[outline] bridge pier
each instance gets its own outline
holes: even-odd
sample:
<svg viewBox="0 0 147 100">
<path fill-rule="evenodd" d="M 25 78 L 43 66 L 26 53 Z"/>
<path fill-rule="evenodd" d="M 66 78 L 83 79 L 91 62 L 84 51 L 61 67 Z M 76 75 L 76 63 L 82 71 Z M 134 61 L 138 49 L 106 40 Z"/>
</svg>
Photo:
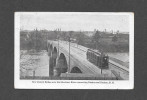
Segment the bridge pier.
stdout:
<svg viewBox="0 0 147 100">
<path fill-rule="evenodd" d="M 54 75 L 54 71 L 53 73 L 54 69 L 53 62 L 53 58 L 51 56 L 49 59 L 49 76 L 53 76 Z"/>
<path fill-rule="evenodd" d="M 50 48 L 47 49 L 48 55 L 49 56 L 51 56 L 51 52 L 52 53 L 50 49 Z"/>
</svg>

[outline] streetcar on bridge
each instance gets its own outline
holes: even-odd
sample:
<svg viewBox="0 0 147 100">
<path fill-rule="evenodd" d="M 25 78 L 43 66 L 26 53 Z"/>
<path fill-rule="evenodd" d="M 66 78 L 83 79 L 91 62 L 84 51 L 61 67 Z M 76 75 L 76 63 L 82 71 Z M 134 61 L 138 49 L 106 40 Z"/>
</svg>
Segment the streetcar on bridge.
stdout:
<svg viewBox="0 0 147 100">
<path fill-rule="evenodd" d="M 107 56 L 103 53 L 101 53 L 96 50 L 88 49 L 86 55 L 87 53 L 87 59 L 92 63 L 98 67 L 102 69 L 108 69 L 109 67 L 109 58 L 107 54 Z"/>
</svg>

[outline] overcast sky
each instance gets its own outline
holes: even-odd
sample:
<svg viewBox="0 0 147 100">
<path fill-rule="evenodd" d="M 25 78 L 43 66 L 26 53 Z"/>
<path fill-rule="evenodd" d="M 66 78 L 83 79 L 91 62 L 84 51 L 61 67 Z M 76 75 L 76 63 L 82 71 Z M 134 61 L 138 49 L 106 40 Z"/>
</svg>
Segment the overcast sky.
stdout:
<svg viewBox="0 0 147 100">
<path fill-rule="evenodd" d="M 63 13 L 65 12 L 59 13 L 39 13 L 33 12 L 35 13 L 20 13 L 20 25 L 21 29 L 26 30 L 31 30 L 36 29 L 34 28 L 41 29 L 54 30 L 58 28 L 61 28 L 61 30 L 66 31 L 72 30 L 73 31 L 80 31 L 78 30 L 85 31 L 94 31 L 94 29 L 98 29 L 98 30 L 102 31 L 105 29 L 108 31 L 114 30 L 112 31 L 117 31 L 117 30 L 125 32 L 129 32 L 129 15 L 117 15 L 96 13 Z"/>
</svg>

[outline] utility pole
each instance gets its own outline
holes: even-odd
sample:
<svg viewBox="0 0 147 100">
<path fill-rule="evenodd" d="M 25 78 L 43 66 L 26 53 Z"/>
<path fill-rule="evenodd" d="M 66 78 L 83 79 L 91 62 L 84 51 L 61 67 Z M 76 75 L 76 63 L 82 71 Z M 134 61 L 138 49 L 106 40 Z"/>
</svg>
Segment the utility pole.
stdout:
<svg viewBox="0 0 147 100">
<path fill-rule="evenodd" d="M 37 45 L 37 29 L 36 27 L 35 38 L 35 45 L 34 46 L 36 52 L 37 47 L 36 49 Z"/>
<path fill-rule="evenodd" d="M 57 29 L 54 31 L 56 34 L 56 38 L 58 41 L 58 57 L 59 55 L 59 29 Z"/>
<path fill-rule="evenodd" d="M 102 70 L 102 65 L 103 59 L 102 59 L 104 56 L 104 54 L 102 50 L 101 53 L 101 75 L 102 73 L 103 68 Z"/>
<path fill-rule="evenodd" d="M 69 37 L 69 72 L 70 70 L 70 35 Z"/>
<path fill-rule="evenodd" d="M 70 70 L 70 40 L 71 42 L 70 38 L 72 35 L 72 31 L 70 31 L 69 34 L 69 72 Z"/>
<path fill-rule="evenodd" d="M 58 57 L 59 55 L 59 34 L 57 38 L 58 38 Z"/>
</svg>

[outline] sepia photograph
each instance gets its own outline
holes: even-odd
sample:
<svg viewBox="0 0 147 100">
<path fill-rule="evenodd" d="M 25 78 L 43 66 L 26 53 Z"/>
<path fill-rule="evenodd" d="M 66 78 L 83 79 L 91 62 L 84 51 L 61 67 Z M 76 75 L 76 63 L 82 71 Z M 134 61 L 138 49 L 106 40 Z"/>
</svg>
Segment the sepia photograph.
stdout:
<svg viewBox="0 0 147 100">
<path fill-rule="evenodd" d="M 15 53 L 14 80 L 14 84 L 16 89 L 133 89 L 134 87 L 134 12 L 14 12 L 15 20 L 14 18 L 15 26 L 14 24 L 15 36 Z"/>
</svg>

